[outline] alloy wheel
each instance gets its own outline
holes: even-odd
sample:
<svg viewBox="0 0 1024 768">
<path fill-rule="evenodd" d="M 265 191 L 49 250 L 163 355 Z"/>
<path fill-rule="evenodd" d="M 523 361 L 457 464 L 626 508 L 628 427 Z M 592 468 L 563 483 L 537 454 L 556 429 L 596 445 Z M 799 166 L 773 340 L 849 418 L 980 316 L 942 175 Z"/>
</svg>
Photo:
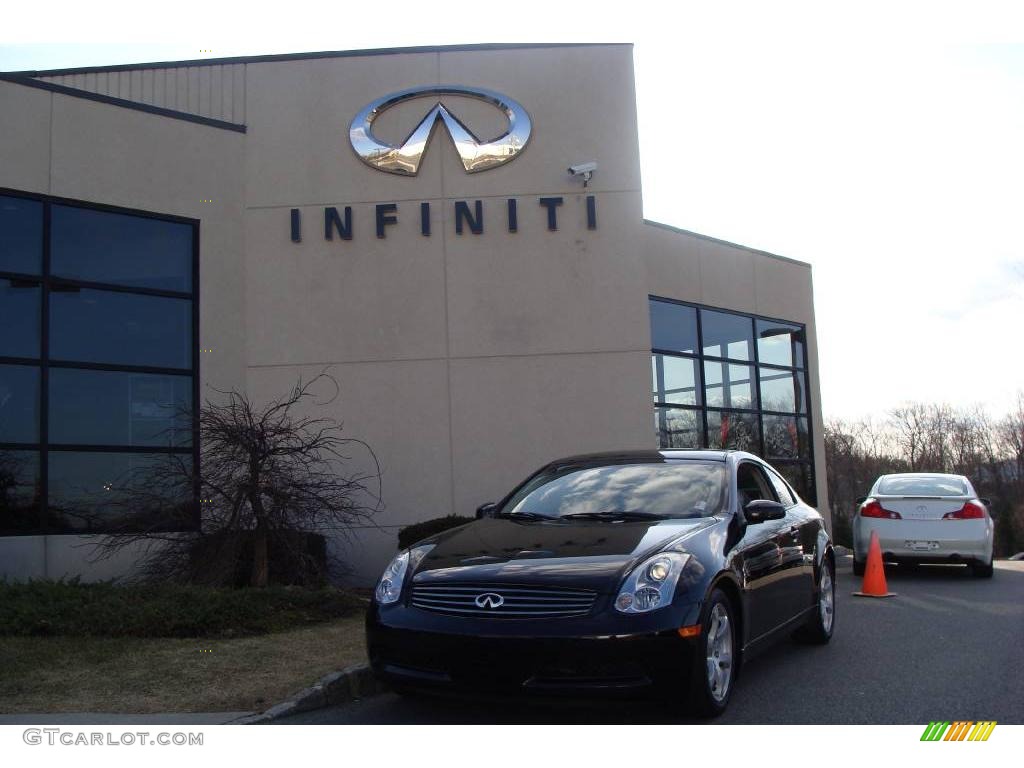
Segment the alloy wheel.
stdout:
<svg viewBox="0 0 1024 768">
<path fill-rule="evenodd" d="M 731 678 L 733 644 L 731 626 L 727 607 L 722 603 L 716 603 L 712 610 L 707 642 L 707 678 L 709 691 L 716 702 L 722 702 L 728 694 Z"/>
<path fill-rule="evenodd" d="M 819 606 L 822 628 L 826 634 L 831 632 L 834 619 L 834 586 L 831 574 L 831 570 L 827 564 L 823 564 L 820 582 L 819 597 Z"/>
</svg>

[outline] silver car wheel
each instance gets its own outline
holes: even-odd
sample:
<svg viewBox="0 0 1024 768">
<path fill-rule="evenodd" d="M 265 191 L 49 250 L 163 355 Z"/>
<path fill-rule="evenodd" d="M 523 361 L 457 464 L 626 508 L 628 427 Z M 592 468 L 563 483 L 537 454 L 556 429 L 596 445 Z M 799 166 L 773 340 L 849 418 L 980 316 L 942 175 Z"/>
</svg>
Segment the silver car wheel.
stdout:
<svg viewBox="0 0 1024 768">
<path fill-rule="evenodd" d="M 831 571 L 827 564 L 823 564 L 819 590 L 819 606 L 822 628 L 826 634 L 831 632 L 834 619 L 834 585 L 832 580 Z"/>
<path fill-rule="evenodd" d="M 712 610 L 707 640 L 707 675 L 708 687 L 712 697 L 717 702 L 722 702 L 728 694 L 731 681 L 732 655 L 733 647 L 732 633 L 728 611 L 724 604 L 718 602 Z"/>
</svg>

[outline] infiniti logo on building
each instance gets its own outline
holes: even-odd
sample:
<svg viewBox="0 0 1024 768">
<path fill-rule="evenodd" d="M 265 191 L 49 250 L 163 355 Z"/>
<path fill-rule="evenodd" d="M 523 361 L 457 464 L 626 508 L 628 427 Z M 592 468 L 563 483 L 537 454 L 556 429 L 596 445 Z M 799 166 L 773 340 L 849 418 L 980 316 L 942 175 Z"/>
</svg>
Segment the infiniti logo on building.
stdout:
<svg viewBox="0 0 1024 768">
<path fill-rule="evenodd" d="M 350 127 L 350 140 L 354 150 L 363 162 L 379 170 L 400 175 L 413 176 L 417 174 L 427 144 L 438 121 L 444 124 L 456 148 L 466 172 L 473 173 L 490 169 L 511 161 L 524 149 L 530 137 L 532 126 L 528 113 L 518 102 L 497 92 L 454 85 L 437 85 L 411 88 L 378 99 L 365 106 L 354 118 Z M 379 141 L 372 133 L 373 122 L 386 110 L 405 101 L 426 96 L 442 97 L 447 95 L 474 98 L 493 105 L 504 113 L 508 121 L 508 128 L 505 133 L 491 140 L 482 142 L 439 100 L 423 118 L 400 147 Z"/>
<path fill-rule="evenodd" d="M 501 595 L 494 593 L 485 593 L 476 597 L 475 604 L 480 608 L 496 609 L 500 607 L 504 604 L 504 599 Z"/>
</svg>

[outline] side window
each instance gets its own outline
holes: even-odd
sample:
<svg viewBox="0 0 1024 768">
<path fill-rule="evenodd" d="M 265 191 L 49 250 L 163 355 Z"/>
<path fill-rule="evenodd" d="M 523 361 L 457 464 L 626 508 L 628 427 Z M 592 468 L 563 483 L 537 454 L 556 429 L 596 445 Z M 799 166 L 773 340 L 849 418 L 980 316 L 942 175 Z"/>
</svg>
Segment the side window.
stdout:
<svg viewBox="0 0 1024 768">
<path fill-rule="evenodd" d="M 774 489 L 765 476 L 763 471 L 757 466 L 749 462 L 740 464 L 737 473 L 737 487 L 741 508 L 751 501 L 760 500 L 778 501 Z"/>
<path fill-rule="evenodd" d="M 779 498 L 779 501 L 788 507 L 797 503 L 795 497 L 781 477 L 774 472 L 769 470 L 767 473 L 768 477 L 774 488 Z"/>
</svg>

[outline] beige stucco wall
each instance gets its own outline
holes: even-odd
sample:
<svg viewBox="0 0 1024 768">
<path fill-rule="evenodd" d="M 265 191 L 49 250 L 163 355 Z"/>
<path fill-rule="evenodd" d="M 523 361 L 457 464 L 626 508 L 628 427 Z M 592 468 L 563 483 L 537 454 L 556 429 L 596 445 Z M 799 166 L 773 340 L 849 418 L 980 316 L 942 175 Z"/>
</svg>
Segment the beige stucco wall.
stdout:
<svg viewBox="0 0 1024 768">
<path fill-rule="evenodd" d="M 214 351 L 201 354 L 202 383 L 244 388 L 246 371 L 244 313 L 243 171 L 244 135 L 0 81 L 0 130 L 6 138 L 0 145 L 0 187 L 200 219 L 200 347 Z M 0 575 L 56 578 L 84 573 L 91 578 L 110 578 L 126 571 L 130 558 L 90 565 L 91 548 L 86 537 L 68 536 L 0 537 Z"/>
<path fill-rule="evenodd" d="M 530 470 L 559 455 L 612 449 L 655 447 L 650 391 L 648 293 L 808 323 L 813 405 L 818 402 L 810 269 L 805 265 L 643 224 L 631 46 L 613 46 L 433 52 L 247 63 L 244 71 L 246 135 L 0 82 L 0 128 L 24 141 L 0 145 L 0 185 L 199 218 L 201 222 L 201 348 L 203 391 L 243 386 L 255 400 L 267 400 L 326 369 L 338 381 L 338 392 L 320 386 L 323 404 L 309 411 L 343 420 L 346 433 L 372 445 L 382 469 L 383 504 L 373 524 L 333 547 L 348 567 L 347 580 L 369 585 L 395 551 L 397 530 L 403 525 L 446 514 L 472 515 L 477 504 L 497 499 Z M 484 87 L 510 95 L 530 111 L 534 132 L 526 151 L 511 163 L 483 173 L 466 175 L 443 129 L 437 130 L 415 179 L 385 174 L 361 164 L 347 142 L 348 125 L 355 113 L 373 99 L 406 87 L 442 83 Z M 71 537 L 0 539 L 0 562 L 18 562 L 22 571 L 57 576 L 81 565 Z M 380 136 L 400 141 L 433 103 L 419 100 L 391 109 L 379 121 Z M 445 98 L 446 104 L 484 139 L 503 129 L 493 111 L 473 100 Z M 352 241 L 323 238 L 323 208 L 352 206 L 355 231 Z M 455 234 L 453 203 L 480 200 L 484 207 L 484 234 Z M 373 207 L 396 202 L 398 222 L 377 239 Z M 570 164 L 592 160 L 600 165 L 587 190 L 565 171 Z M 540 197 L 562 196 L 558 232 L 548 231 Z M 824 499 L 819 410 L 814 415 L 820 498 Z M 518 200 L 518 233 L 506 231 L 506 199 Z M 303 242 L 290 240 L 289 211 L 302 211 Z M 366 451 L 353 445 L 349 472 L 373 466 Z M 421 235 L 419 203 L 431 202 L 432 235 Z M 586 229 L 585 195 L 597 200 L 598 227 Z"/>
<path fill-rule="evenodd" d="M 471 515 L 479 504 L 499 497 L 524 475 L 552 457 L 582 451 L 654 445 L 647 393 L 649 335 L 642 254 L 635 241 L 642 216 L 631 47 L 609 47 L 399 54 L 395 56 L 260 63 L 247 65 L 247 291 L 250 390 L 267 396 L 328 365 L 342 392 L 327 410 L 345 423 L 346 431 L 371 443 L 382 464 L 384 507 L 374 529 L 346 550 L 357 580 L 371 582 L 394 551 L 399 526 L 448 513 Z M 521 157 L 488 173 L 466 174 L 443 130 L 437 130 L 415 179 L 382 173 L 363 165 L 347 143 L 348 122 L 370 100 L 406 87 L 441 83 L 477 86 L 505 93 L 524 105 L 533 119 L 534 133 Z M 423 99 L 386 112 L 375 131 L 399 142 L 433 104 Z M 492 137 L 503 128 L 491 110 L 472 100 L 443 99 L 480 137 Z M 586 192 L 597 197 L 598 229 L 587 230 L 584 189 L 565 169 L 572 163 L 596 159 L 601 167 Z M 353 207 L 354 240 L 323 240 L 323 211 L 324 205 Z M 484 233 L 456 235 L 453 202 L 480 199 L 484 207 Z M 382 240 L 375 236 L 374 205 L 397 202 L 398 221 Z M 563 196 L 558 232 L 548 231 L 540 196 Z M 290 208 L 302 209 L 303 242 L 292 244 L 288 226 Z M 507 232 L 505 205 L 509 196 L 518 200 L 518 232 Z M 431 202 L 432 235 L 421 235 L 419 203 Z"/>
<path fill-rule="evenodd" d="M 98 71 L 41 76 L 41 81 L 98 94 L 180 111 L 239 124 L 245 124 L 245 63 L 203 65 L 201 66 L 148 67 L 109 71 Z"/>
</svg>

